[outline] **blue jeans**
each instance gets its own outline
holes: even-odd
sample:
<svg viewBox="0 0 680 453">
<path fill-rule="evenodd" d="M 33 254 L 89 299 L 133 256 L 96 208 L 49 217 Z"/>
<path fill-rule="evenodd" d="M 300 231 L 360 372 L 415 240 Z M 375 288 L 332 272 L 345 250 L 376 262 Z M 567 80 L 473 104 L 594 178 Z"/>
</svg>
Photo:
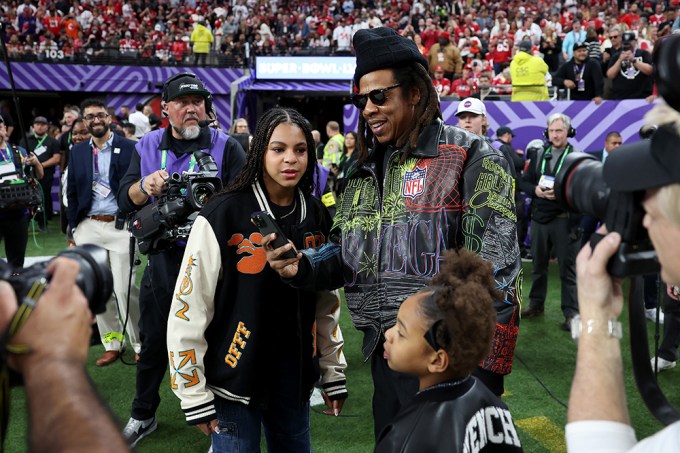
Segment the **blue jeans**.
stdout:
<svg viewBox="0 0 680 453">
<path fill-rule="evenodd" d="M 267 447 L 270 453 L 298 453 L 311 452 L 309 402 L 301 403 L 283 394 L 271 399 L 270 404 L 264 409 L 247 406 L 243 404 L 229 401 L 216 397 L 215 402 L 218 421 L 219 432 L 211 435 L 213 453 L 260 453 L 261 424 L 263 425 Z"/>
</svg>

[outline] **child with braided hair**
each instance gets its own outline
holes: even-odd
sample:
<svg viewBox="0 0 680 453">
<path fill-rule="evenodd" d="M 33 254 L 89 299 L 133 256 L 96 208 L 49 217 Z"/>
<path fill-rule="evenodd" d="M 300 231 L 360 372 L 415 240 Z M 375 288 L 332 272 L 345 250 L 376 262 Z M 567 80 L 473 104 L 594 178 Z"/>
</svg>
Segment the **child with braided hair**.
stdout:
<svg viewBox="0 0 680 453">
<path fill-rule="evenodd" d="M 471 375 L 490 348 L 497 317 L 492 303 L 499 298 L 490 264 L 477 255 L 465 249 L 446 251 L 440 273 L 433 278 L 429 286 L 406 299 L 399 308 L 396 325 L 385 333 L 384 355 L 391 370 L 416 376 L 419 381 L 419 391 L 409 404 L 405 405 L 379 436 L 375 452 L 451 452 L 519 452 L 523 451 L 512 417 L 506 405 L 484 385 Z"/>
</svg>

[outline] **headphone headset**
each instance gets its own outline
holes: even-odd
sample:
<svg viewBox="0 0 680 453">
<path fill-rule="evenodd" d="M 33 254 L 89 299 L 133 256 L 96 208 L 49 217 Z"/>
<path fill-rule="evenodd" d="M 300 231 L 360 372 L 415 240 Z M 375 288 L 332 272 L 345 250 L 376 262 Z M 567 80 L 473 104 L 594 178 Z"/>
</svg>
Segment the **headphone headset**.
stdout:
<svg viewBox="0 0 680 453">
<path fill-rule="evenodd" d="M 205 85 L 202 80 L 197 77 L 194 73 L 188 72 L 183 72 L 173 76 L 166 81 L 163 85 L 162 92 L 162 99 L 163 103 L 167 103 L 169 95 L 168 91 L 170 83 L 171 83 L 181 78 L 189 78 L 194 79 L 201 83 L 201 84 L 205 90 Z M 205 101 L 205 110 L 208 115 L 214 114 L 213 109 L 213 99 L 212 94 L 209 93 L 204 97 Z M 162 112 L 162 116 L 167 117 L 166 111 L 163 107 Z"/>
<path fill-rule="evenodd" d="M 575 136 L 577 132 L 575 128 L 570 124 L 569 128 L 567 132 L 567 137 L 570 138 L 576 137 Z M 545 128 L 543 132 L 543 135 L 546 141 L 550 142 L 549 135 L 549 129 Z"/>
</svg>

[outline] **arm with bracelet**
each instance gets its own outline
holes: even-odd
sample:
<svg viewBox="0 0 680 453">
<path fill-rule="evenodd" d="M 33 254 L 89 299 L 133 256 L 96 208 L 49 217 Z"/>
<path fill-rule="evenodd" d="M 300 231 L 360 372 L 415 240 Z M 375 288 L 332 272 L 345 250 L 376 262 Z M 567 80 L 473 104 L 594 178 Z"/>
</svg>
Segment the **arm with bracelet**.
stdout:
<svg viewBox="0 0 680 453">
<path fill-rule="evenodd" d="M 620 246 L 621 238 L 618 233 L 610 233 L 593 248 L 587 243 L 577 257 L 577 283 L 580 315 L 572 321 L 572 335 L 578 338 L 578 348 L 576 368 L 571 390 L 566 431 L 568 451 L 596 451 L 600 448 L 615 448 L 607 451 L 624 451 L 635 445 L 636 439 L 627 408 L 620 341 L 621 337 L 621 326 L 619 320 L 623 306 L 622 281 L 611 277 L 607 272 L 607 262 Z"/>
</svg>

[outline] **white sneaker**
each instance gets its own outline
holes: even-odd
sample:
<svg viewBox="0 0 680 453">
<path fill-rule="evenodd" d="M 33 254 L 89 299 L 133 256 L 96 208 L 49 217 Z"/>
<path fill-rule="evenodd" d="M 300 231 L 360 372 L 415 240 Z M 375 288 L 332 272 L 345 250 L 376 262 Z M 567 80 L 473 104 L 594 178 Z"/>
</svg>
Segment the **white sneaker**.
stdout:
<svg viewBox="0 0 680 453">
<path fill-rule="evenodd" d="M 656 357 L 651 359 L 651 363 L 652 369 L 656 372 L 658 372 L 671 369 L 675 367 L 676 365 L 676 361 L 669 361 L 664 359 L 660 357 Z M 655 366 L 658 359 L 658 370 L 655 370 Z"/>
<path fill-rule="evenodd" d="M 649 321 L 656 322 L 656 318 L 657 310 L 656 308 L 651 308 L 649 309 L 645 309 L 645 316 Z M 663 311 L 659 311 L 659 322 L 660 324 L 664 324 L 664 315 Z"/>
<path fill-rule="evenodd" d="M 157 422 L 155 417 L 144 420 L 138 420 L 131 417 L 123 431 L 123 436 L 131 447 L 135 447 L 139 441 L 150 434 L 157 429 Z"/>
</svg>

